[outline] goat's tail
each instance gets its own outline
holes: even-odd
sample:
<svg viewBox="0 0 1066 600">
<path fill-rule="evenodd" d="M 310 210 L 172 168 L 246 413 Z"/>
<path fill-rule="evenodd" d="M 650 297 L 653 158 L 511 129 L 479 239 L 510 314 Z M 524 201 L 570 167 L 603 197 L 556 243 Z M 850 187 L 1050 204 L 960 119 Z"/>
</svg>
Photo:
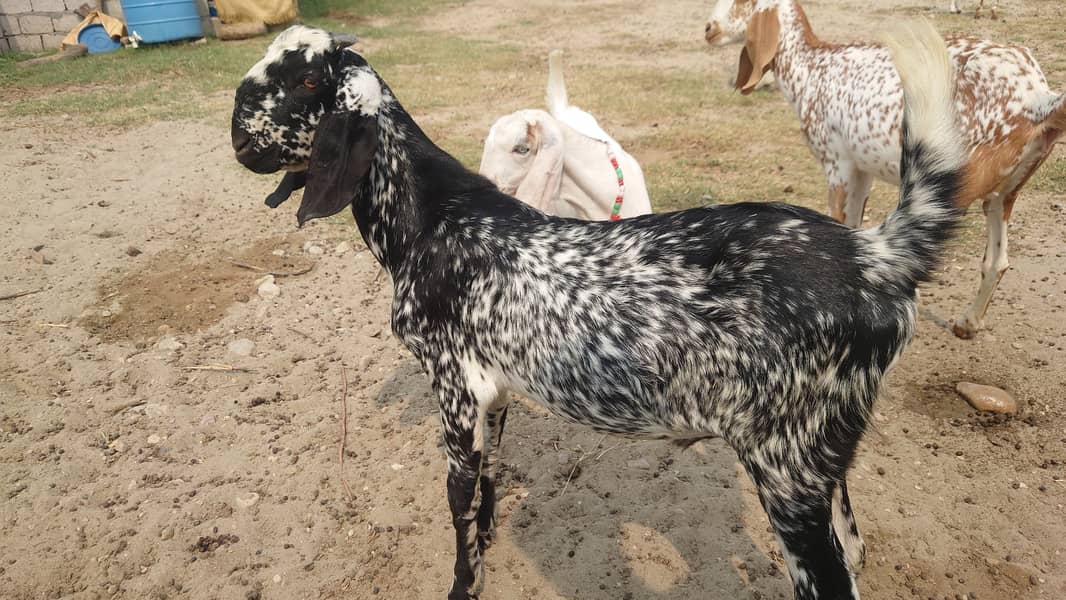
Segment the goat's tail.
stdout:
<svg viewBox="0 0 1066 600">
<path fill-rule="evenodd" d="M 546 103 L 550 114 L 558 118 L 569 105 L 567 92 L 562 69 L 562 50 L 555 49 L 550 52 L 549 57 L 549 72 L 546 99 Z"/>
<path fill-rule="evenodd" d="M 1052 108 L 1048 117 L 1045 121 L 1049 129 L 1053 131 L 1056 136 L 1066 133 L 1066 92 L 1057 97 L 1052 103 Z"/>
<path fill-rule="evenodd" d="M 860 233 L 869 243 L 865 249 L 868 276 L 888 283 L 911 286 L 930 278 L 943 248 L 960 218 L 959 199 L 969 183 L 966 147 L 955 115 L 953 63 L 942 37 L 928 22 L 924 21 L 900 30 L 885 40 L 901 78 L 904 96 L 899 204 L 880 226 Z"/>
</svg>

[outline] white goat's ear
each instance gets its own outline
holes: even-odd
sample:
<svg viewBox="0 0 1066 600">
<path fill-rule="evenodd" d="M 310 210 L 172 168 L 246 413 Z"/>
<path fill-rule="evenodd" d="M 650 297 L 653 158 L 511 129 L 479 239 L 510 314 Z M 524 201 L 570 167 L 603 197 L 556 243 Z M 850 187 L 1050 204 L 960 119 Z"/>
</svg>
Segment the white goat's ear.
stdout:
<svg viewBox="0 0 1066 600">
<path fill-rule="evenodd" d="M 376 115 L 370 116 L 358 111 L 335 110 L 328 113 L 319 121 L 313 141 L 306 181 L 306 187 L 297 216 L 298 223 L 301 227 L 307 220 L 334 215 L 350 205 L 358 192 L 371 166 L 378 147 L 378 128 Z"/>
<path fill-rule="evenodd" d="M 544 212 L 550 211 L 559 195 L 563 170 L 563 144 L 561 136 L 546 132 L 542 122 L 527 123 L 528 146 L 536 152 L 531 168 L 519 186 L 515 194 L 518 199 Z"/>
<path fill-rule="evenodd" d="M 745 45 L 742 50 L 738 66 L 738 72 L 734 82 L 735 88 L 745 95 L 750 94 L 755 88 L 762 77 L 772 66 L 778 49 L 780 33 L 780 24 L 778 18 L 778 9 L 774 8 L 757 11 L 752 17 L 747 30 Z"/>
</svg>

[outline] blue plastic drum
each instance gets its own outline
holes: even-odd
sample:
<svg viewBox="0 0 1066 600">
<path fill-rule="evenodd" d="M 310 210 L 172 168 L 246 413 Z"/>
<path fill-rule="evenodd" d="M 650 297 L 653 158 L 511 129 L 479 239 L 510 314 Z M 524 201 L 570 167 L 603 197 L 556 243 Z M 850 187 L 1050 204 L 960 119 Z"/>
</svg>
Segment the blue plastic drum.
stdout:
<svg viewBox="0 0 1066 600">
<path fill-rule="evenodd" d="M 113 39 L 108 35 L 104 27 L 100 24 L 94 23 L 81 30 L 78 34 L 78 43 L 86 46 L 90 54 L 110 52 L 121 48 L 121 43 Z"/>
<path fill-rule="evenodd" d="M 142 43 L 156 43 L 203 37 L 203 32 L 200 17 L 195 0 L 120 0 L 130 36 L 135 32 L 140 36 Z"/>
</svg>

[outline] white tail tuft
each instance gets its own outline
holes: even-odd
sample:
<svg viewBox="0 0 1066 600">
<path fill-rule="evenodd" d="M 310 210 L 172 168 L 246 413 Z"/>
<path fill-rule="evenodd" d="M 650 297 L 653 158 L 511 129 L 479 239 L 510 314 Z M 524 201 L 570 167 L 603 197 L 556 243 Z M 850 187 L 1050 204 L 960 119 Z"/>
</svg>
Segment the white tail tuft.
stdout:
<svg viewBox="0 0 1066 600">
<path fill-rule="evenodd" d="M 896 27 L 884 36 L 883 42 L 890 51 L 901 80 L 904 96 L 905 119 L 914 142 L 923 144 L 927 148 L 937 150 L 938 169 L 955 170 L 965 162 L 965 146 L 955 118 L 954 100 L 955 92 L 955 78 L 952 61 L 943 38 L 929 22 L 925 19 Z"/>
<path fill-rule="evenodd" d="M 558 118 L 569 105 L 567 92 L 564 79 L 562 67 L 562 51 L 557 49 L 551 51 L 549 55 L 549 71 L 546 101 L 549 113 Z"/>
</svg>

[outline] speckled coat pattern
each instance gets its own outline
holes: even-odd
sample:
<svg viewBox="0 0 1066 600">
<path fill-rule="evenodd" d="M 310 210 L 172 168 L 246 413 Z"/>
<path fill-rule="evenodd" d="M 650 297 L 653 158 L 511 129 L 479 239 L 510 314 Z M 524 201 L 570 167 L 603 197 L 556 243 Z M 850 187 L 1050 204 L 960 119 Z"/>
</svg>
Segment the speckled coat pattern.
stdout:
<svg viewBox="0 0 1066 600">
<path fill-rule="evenodd" d="M 495 533 L 495 465 L 511 392 L 524 394 L 566 419 L 616 434 L 690 441 L 720 435 L 735 449 L 757 487 L 788 562 L 796 596 L 800 600 L 858 598 L 855 577 L 866 555 L 847 496 L 846 473 L 886 373 L 914 334 L 916 284 L 928 278 L 958 214 L 953 203 L 962 182 L 963 148 L 953 129 L 934 125 L 953 118 L 949 100 L 918 105 L 914 135 L 905 135 L 900 206 L 880 228 L 856 231 L 809 210 L 780 204 L 747 203 L 636 217 L 616 222 L 587 222 L 545 215 L 496 189 L 432 143 L 365 60 L 352 50 L 333 48 L 319 52 L 328 69 L 312 60 L 297 64 L 309 45 L 300 41 L 313 30 L 298 28 L 285 33 L 290 50 L 264 70 L 267 82 L 246 78 L 237 94 L 233 126 L 238 160 L 262 169 L 293 167 L 281 157 L 310 155 L 300 220 L 334 213 L 350 205 L 367 246 L 394 280 L 393 330 L 427 371 L 439 401 L 448 468 L 447 493 L 456 535 L 456 558 L 449 600 L 478 599 L 484 586 L 484 555 Z M 315 91 L 299 105 L 327 108 L 316 129 L 280 136 L 285 140 L 313 139 L 309 149 L 274 150 L 276 135 L 261 145 L 248 141 L 263 99 L 310 82 Z M 950 68 L 945 58 L 922 81 L 945 99 Z M 267 130 L 307 127 L 295 103 Z"/>
<path fill-rule="evenodd" d="M 720 0 L 707 26 L 708 40 L 733 39 L 748 23 L 764 18 L 776 19 L 779 29 L 778 38 L 772 64 L 779 87 L 797 112 L 807 144 L 823 168 L 829 184 L 828 209 L 833 217 L 853 227 L 861 226 L 866 202 L 874 178 L 895 184 L 899 183 L 900 129 L 902 118 L 902 88 L 888 51 L 874 43 L 830 44 L 817 39 L 798 0 Z M 1052 92 L 1037 62 L 1026 47 L 966 37 L 949 37 L 946 42 L 955 66 L 955 100 L 960 126 L 978 175 L 958 201 L 963 208 L 980 199 L 988 221 L 988 236 L 980 288 L 969 310 L 954 323 L 954 332 L 961 337 L 972 337 L 980 328 L 995 288 L 1008 267 L 1006 225 L 1020 189 L 1048 155 L 1066 127 L 1066 96 Z M 752 46 L 752 29 L 748 29 L 748 47 Z"/>
</svg>

